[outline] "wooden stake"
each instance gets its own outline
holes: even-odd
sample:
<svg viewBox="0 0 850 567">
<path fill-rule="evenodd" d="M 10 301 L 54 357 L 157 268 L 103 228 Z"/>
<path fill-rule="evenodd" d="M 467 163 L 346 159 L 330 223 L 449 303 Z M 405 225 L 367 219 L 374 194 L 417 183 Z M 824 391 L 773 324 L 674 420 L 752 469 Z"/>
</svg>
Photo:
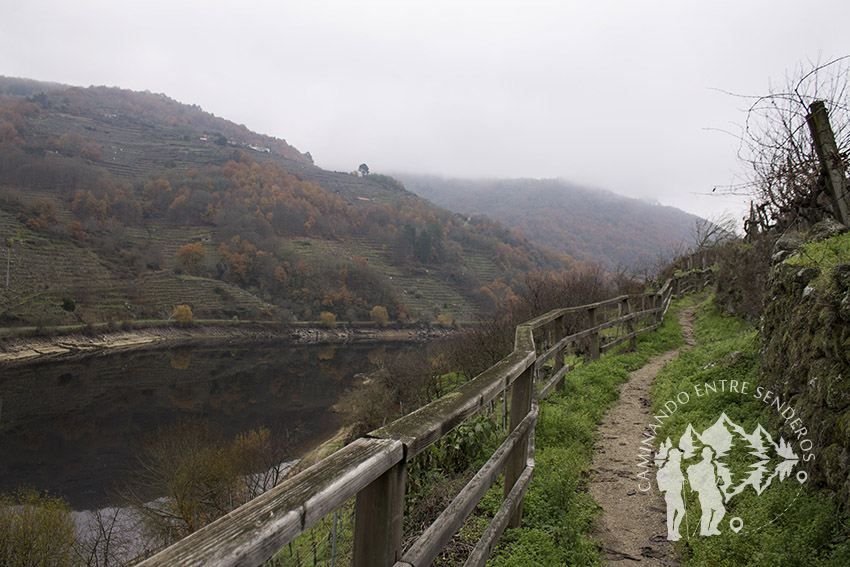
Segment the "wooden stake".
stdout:
<svg viewBox="0 0 850 567">
<path fill-rule="evenodd" d="M 847 190 L 846 169 L 839 153 L 824 102 L 819 100 L 814 102 L 810 105 L 810 113 L 806 118 L 814 141 L 815 149 L 821 164 L 825 172 L 825 178 L 830 197 L 835 207 L 835 211 L 838 221 L 845 225 L 850 225 L 850 195 Z"/>
</svg>

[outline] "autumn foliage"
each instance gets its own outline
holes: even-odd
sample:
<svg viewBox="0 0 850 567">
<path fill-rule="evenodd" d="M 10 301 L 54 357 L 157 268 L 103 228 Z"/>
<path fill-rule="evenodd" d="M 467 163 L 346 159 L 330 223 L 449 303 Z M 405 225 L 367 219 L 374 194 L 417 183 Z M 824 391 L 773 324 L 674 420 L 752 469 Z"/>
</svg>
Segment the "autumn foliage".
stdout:
<svg viewBox="0 0 850 567">
<path fill-rule="evenodd" d="M 336 318 L 334 314 L 329 312 L 322 312 L 319 317 L 320 323 L 324 326 L 331 329 L 336 328 L 337 324 Z"/>
<path fill-rule="evenodd" d="M 375 306 L 370 313 L 370 319 L 376 323 L 379 327 L 383 327 L 387 326 L 389 319 L 388 314 L 386 308 L 379 306 Z"/>
<path fill-rule="evenodd" d="M 350 198 L 288 171 L 279 157 L 312 166 L 312 162 L 282 141 L 263 137 L 163 96 L 102 88 L 71 89 L 36 94 L 28 98 L 0 96 L 0 186 L 49 188 L 50 194 L 33 201 L 11 200 L 5 204 L 31 229 L 45 230 L 96 250 L 97 254 L 135 274 L 167 269 L 235 284 L 264 299 L 272 313 L 277 306 L 301 317 L 324 311 L 349 320 L 404 320 L 408 317 L 433 320 L 436 315 L 411 314 L 401 289 L 378 264 L 388 264 L 408 275 L 425 275 L 437 267 L 451 286 L 482 310 L 499 310 L 522 287 L 521 274 L 541 267 L 556 268 L 561 259 L 530 244 L 524 237 L 484 218 L 467 218 L 442 210 L 404 191 L 399 181 L 373 172 L 363 179 L 392 193 L 393 198 L 352 202 Z M 162 159 L 143 173 L 119 162 L 126 159 L 125 147 L 103 141 L 109 128 L 137 128 L 141 124 L 161 124 L 184 134 L 182 143 L 196 142 L 211 156 L 179 168 Z M 316 255 L 296 252 L 286 243 L 295 239 L 363 243 L 358 250 L 379 250 L 380 263 L 357 255 Z M 157 249 L 158 229 L 206 231 L 210 240 L 182 242 L 165 258 Z M 48 121 L 57 114 L 85 117 L 86 130 L 49 133 L 34 126 L 34 120 Z M 480 274 L 471 263 L 471 256 L 499 273 L 498 281 Z M 387 314 L 372 315 L 376 304 Z M 249 144 L 269 152 L 247 151 Z"/>
<path fill-rule="evenodd" d="M 185 268 L 192 273 L 197 272 L 206 255 L 205 251 L 202 244 L 198 242 L 184 245 L 179 248 L 175 255 L 175 259 L 179 265 Z"/>
<path fill-rule="evenodd" d="M 188 326 L 194 324 L 194 316 L 191 307 L 187 305 L 177 305 L 172 312 L 172 317 L 180 326 Z"/>
</svg>

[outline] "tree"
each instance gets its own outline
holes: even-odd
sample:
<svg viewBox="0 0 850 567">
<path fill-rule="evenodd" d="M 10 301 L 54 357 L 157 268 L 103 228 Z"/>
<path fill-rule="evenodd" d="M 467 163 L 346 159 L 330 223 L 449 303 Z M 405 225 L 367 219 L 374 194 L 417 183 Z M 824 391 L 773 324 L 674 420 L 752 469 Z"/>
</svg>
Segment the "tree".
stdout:
<svg viewBox="0 0 850 567">
<path fill-rule="evenodd" d="M 189 326 L 194 324 L 194 318 L 192 310 L 189 305 L 179 305 L 174 307 L 172 314 L 172 318 L 181 326 Z"/>
<path fill-rule="evenodd" d="M 376 323 L 379 327 L 383 327 L 387 326 L 389 318 L 386 308 L 379 306 L 375 306 L 370 313 L 370 319 Z"/>
<path fill-rule="evenodd" d="M 144 211 L 149 212 L 153 210 L 164 210 L 171 200 L 170 196 L 172 192 L 172 188 L 169 182 L 164 179 L 156 179 L 150 181 L 145 184 L 142 190 L 143 203 L 142 204 Z"/>
<path fill-rule="evenodd" d="M 44 197 L 36 200 L 31 206 L 27 207 L 27 212 L 30 217 L 27 221 L 27 225 L 31 228 L 44 228 L 57 222 L 56 213 L 54 202 L 51 198 Z"/>
<path fill-rule="evenodd" d="M 67 228 L 69 235 L 75 239 L 80 240 L 85 239 L 86 235 L 81 222 L 73 220 L 68 223 Z"/>
<path fill-rule="evenodd" d="M 22 489 L 13 494 L 0 494 L 0 565 L 13 567 L 36 566 L 70 566 L 74 564 L 75 525 L 70 513 L 70 507 L 62 498 L 40 493 L 33 489 Z"/>
<path fill-rule="evenodd" d="M 167 538 L 178 539 L 193 532 L 229 511 L 231 499 L 237 485 L 237 472 L 227 446 L 213 427 L 206 422 L 198 420 L 181 420 L 175 425 L 159 429 L 147 439 L 138 459 L 135 476 L 125 490 L 125 496 L 142 515 L 153 532 Z"/>
<path fill-rule="evenodd" d="M 693 241 L 694 250 L 700 252 L 729 241 L 735 239 L 735 219 L 730 217 L 714 216 L 708 219 L 697 218 L 690 230 Z"/>
<path fill-rule="evenodd" d="M 321 312 L 319 317 L 320 319 L 320 323 L 324 326 L 332 329 L 337 327 L 337 323 L 336 318 L 334 314 L 329 312 Z"/>
<path fill-rule="evenodd" d="M 191 273 L 196 273 L 198 270 L 206 255 L 203 245 L 199 242 L 184 245 L 179 248 L 175 255 L 175 259 L 179 265 L 185 268 Z"/>
<path fill-rule="evenodd" d="M 358 168 L 360 175 L 364 177 L 368 175 L 369 173 L 369 168 L 366 163 L 361 163 Z"/>
<path fill-rule="evenodd" d="M 249 501 L 277 485 L 283 478 L 287 470 L 286 462 L 292 448 L 291 444 L 288 440 L 288 434 L 275 434 L 264 426 L 239 434 L 231 444 L 231 455 L 235 465 L 241 476 L 242 493 L 239 501 Z"/>
<path fill-rule="evenodd" d="M 741 97 L 753 101 L 747 112 L 746 121 L 742 128 L 740 157 L 750 170 L 749 179 L 741 185 L 730 187 L 729 192 L 753 194 L 757 202 L 753 207 L 750 224 L 757 225 L 763 230 L 771 226 L 785 227 L 800 221 L 810 224 L 819 221 L 827 211 L 832 211 L 835 218 L 834 203 L 823 189 L 822 170 L 807 124 L 811 104 L 818 99 L 826 101 L 838 149 L 839 161 L 850 150 L 850 57 L 845 56 L 823 64 L 800 65 L 794 75 L 788 78 L 785 86 L 779 89 L 771 87 L 767 95 L 755 97 Z"/>
<path fill-rule="evenodd" d="M 274 433 L 264 426 L 239 434 L 232 440 L 225 439 L 211 423 L 196 419 L 183 419 L 170 426 L 161 428 L 145 440 L 132 477 L 123 490 L 123 496 L 142 516 L 151 534 L 164 541 L 177 540 L 197 530 L 278 484 L 288 470 L 285 465 L 292 448 L 287 431 Z M 101 534 L 101 540 L 109 534 Z"/>
<path fill-rule="evenodd" d="M 123 565 L 125 559 L 138 551 L 138 535 L 133 530 L 128 528 L 126 510 L 119 507 L 90 510 L 86 512 L 83 521 L 84 525 L 79 528 L 75 549 L 76 554 L 82 564 L 88 567 L 106 567 Z"/>
</svg>

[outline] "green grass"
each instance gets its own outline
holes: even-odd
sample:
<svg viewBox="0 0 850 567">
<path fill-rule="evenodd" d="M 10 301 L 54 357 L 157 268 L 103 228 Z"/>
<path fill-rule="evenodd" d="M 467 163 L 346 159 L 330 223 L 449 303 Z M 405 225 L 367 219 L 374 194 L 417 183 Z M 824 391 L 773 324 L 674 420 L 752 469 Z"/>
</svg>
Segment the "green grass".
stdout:
<svg viewBox="0 0 850 567">
<path fill-rule="evenodd" d="M 801 250 L 786 260 L 787 264 L 802 266 L 814 266 L 820 268 L 822 274 L 812 283 L 816 288 L 828 283 L 829 276 L 838 265 L 850 261 L 850 232 L 839 235 L 821 241 L 808 243 L 803 246 Z"/>
<path fill-rule="evenodd" d="M 601 561 L 596 542 L 589 534 L 597 514 L 597 507 L 586 489 L 586 479 L 589 473 L 597 427 L 605 410 L 618 399 L 617 386 L 628 379 L 629 373 L 646 364 L 651 357 L 682 345 L 683 341 L 677 318 L 678 309 L 690 303 L 692 299 L 671 307 L 659 331 L 639 336 L 637 351 L 609 356 L 579 367 L 567 374 L 564 390 L 553 392 L 540 403 L 540 416 L 536 431 L 535 476 L 525 497 L 522 527 L 506 531 L 487 565 L 494 567 L 585 565 L 600 565 Z M 492 507 L 491 514 L 499 506 L 499 498 L 483 501 L 482 508 Z"/>
<path fill-rule="evenodd" d="M 749 487 L 726 503 L 726 515 L 720 525 L 722 536 L 684 538 L 686 526 L 682 524 L 683 539 L 676 545 L 682 565 L 709 567 L 775 565 L 850 565 L 847 516 L 841 513 L 827 494 L 815 490 L 808 484 L 801 485 L 791 476 L 782 482 L 775 480 L 760 496 Z M 760 341 L 757 331 L 744 321 L 723 315 L 710 301 L 699 307 L 696 328 L 697 345 L 664 368 L 657 378 L 652 391 L 654 409 L 660 412 L 661 406 L 681 392 L 690 392 L 692 400 L 680 406 L 664 423 L 658 434 L 658 442 L 672 436 L 674 445 L 689 422 L 698 433 L 714 423 L 722 412 L 750 433 L 760 422 L 777 441 L 781 434 L 788 440 L 789 433 L 780 427 L 775 410 L 754 396 L 758 382 L 758 352 Z M 696 399 L 694 386 L 726 379 L 750 383 L 748 395 L 718 392 Z M 744 470 L 753 461 L 744 450 L 736 452 L 734 446 L 727 458 L 731 470 Z M 736 534 L 728 529 L 728 519 L 742 517 L 745 529 Z M 687 510 L 698 510 L 700 506 L 694 492 L 687 490 Z M 696 517 L 690 524 L 691 532 L 695 531 Z"/>
</svg>

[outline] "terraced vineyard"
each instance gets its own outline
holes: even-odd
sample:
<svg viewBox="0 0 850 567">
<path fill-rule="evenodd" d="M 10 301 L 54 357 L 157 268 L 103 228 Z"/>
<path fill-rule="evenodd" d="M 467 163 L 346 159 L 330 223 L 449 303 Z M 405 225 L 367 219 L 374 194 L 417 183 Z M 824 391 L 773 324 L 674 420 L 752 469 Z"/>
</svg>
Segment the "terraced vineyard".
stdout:
<svg viewBox="0 0 850 567">
<path fill-rule="evenodd" d="M 363 238 L 340 241 L 330 241 L 317 239 L 297 238 L 284 240 L 286 247 L 294 251 L 306 259 L 316 261 L 328 258 L 341 257 L 349 259 L 363 258 L 385 276 L 390 286 L 397 291 L 406 305 L 415 312 L 448 313 L 460 321 L 472 321 L 477 311 L 473 303 L 457 291 L 447 271 L 433 268 L 402 266 L 393 264 L 379 244 Z M 487 270 L 487 259 L 476 257 L 476 266 Z M 496 267 L 490 269 L 491 274 L 498 274 Z"/>
<path fill-rule="evenodd" d="M 17 240 L 9 253 L 11 284 L 0 293 L 0 326 L 44 326 L 169 317 L 176 305 L 189 304 L 196 317 L 255 319 L 289 318 L 315 319 L 321 311 L 331 310 L 338 320 L 368 320 L 374 305 L 388 308 L 390 318 L 428 323 L 445 314 L 460 322 L 476 320 L 478 289 L 498 281 L 511 286 L 525 270 L 562 270 L 561 259 L 487 220 L 473 221 L 434 206 L 408 191 L 392 177 L 322 170 L 284 141 L 270 138 L 159 95 L 104 88 L 64 89 L 55 85 L 27 101 L 0 98 L 0 116 L 13 116 L 18 129 L 0 169 L 0 236 Z M 176 261 L 182 246 L 201 243 L 201 248 L 186 248 L 200 257 L 191 264 Z"/>
</svg>

